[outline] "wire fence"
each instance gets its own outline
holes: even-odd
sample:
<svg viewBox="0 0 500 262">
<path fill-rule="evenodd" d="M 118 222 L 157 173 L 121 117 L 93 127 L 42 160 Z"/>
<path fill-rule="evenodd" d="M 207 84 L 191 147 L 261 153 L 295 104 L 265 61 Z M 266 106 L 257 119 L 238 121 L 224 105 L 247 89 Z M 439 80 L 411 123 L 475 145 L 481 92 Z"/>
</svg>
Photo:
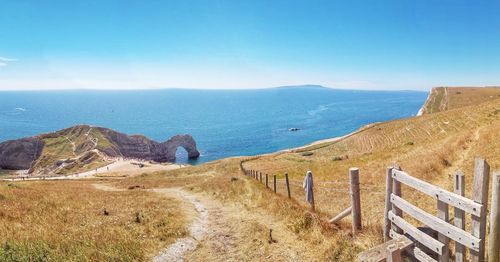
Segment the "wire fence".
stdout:
<svg viewBox="0 0 500 262">
<path fill-rule="evenodd" d="M 313 189 L 314 197 L 313 210 L 327 215 L 336 217 L 340 214 L 348 214 L 341 217 L 339 220 L 348 215 L 355 211 L 348 211 L 353 205 L 353 195 L 351 192 L 353 186 L 350 182 L 349 176 L 346 176 L 346 180 L 330 180 L 326 181 L 322 180 L 314 181 Z M 278 175 L 270 172 L 268 173 L 264 170 L 245 169 L 243 165 L 241 166 L 243 173 L 264 186 L 280 195 L 287 196 L 295 200 L 306 208 L 311 206 L 311 203 L 306 200 L 306 194 L 303 180 L 296 179 L 290 179 L 286 173 Z M 362 197 L 364 203 L 384 203 L 385 195 L 385 187 L 378 185 L 360 183 L 358 178 L 356 185 L 358 203 Z M 368 205 L 363 208 L 363 225 L 379 224 L 383 215 L 383 209 L 378 205 Z M 361 206 L 359 208 L 357 216 L 361 217 Z"/>
</svg>

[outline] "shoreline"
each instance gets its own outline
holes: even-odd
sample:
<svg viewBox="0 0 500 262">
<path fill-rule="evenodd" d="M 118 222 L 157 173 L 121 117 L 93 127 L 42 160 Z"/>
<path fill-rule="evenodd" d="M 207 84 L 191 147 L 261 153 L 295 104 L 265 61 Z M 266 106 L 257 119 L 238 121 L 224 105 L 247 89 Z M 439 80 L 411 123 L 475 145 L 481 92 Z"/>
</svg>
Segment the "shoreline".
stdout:
<svg viewBox="0 0 500 262">
<path fill-rule="evenodd" d="M 185 164 L 169 163 L 154 163 L 154 164 L 137 159 L 125 159 L 119 158 L 105 166 L 94 169 L 73 174 L 65 175 L 41 176 L 40 175 L 34 176 L 26 175 L 27 170 L 19 170 L 15 171 L 16 175 L 0 178 L 0 181 L 32 181 L 55 180 L 67 180 L 93 178 L 108 178 L 113 176 L 101 176 L 107 174 L 112 174 L 118 172 L 123 173 L 123 176 L 131 176 L 145 172 L 153 172 L 165 170 L 172 170 L 189 166 Z M 140 168 L 140 164 L 144 164 L 144 166 Z"/>
<path fill-rule="evenodd" d="M 424 103 L 417 113 L 416 116 L 422 116 L 424 113 L 425 108 L 431 96 L 432 92 L 432 90 L 428 92 L 428 95 Z"/>
<path fill-rule="evenodd" d="M 309 147 L 320 145 L 326 143 L 330 143 L 337 142 L 341 140 L 349 137 L 355 134 L 372 127 L 383 122 L 375 122 L 373 123 L 367 124 L 361 127 L 354 131 L 344 135 L 335 137 L 318 140 L 302 146 L 291 148 L 280 150 L 273 153 L 292 152 L 299 150 L 307 149 Z"/>
</svg>

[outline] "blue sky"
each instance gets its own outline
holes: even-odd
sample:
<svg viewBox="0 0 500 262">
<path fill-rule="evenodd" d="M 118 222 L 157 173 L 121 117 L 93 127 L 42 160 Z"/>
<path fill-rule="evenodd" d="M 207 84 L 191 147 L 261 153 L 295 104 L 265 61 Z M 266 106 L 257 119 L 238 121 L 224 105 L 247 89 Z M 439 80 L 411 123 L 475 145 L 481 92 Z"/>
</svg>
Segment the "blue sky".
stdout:
<svg viewBox="0 0 500 262">
<path fill-rule="evenodd" d="M 124 89 L 135 88 L 252 88 L 306 84 L 318 84 L 339 88 L 370 89 L 405 89 L 426 90 L 434 86 L 449 85 L 500 85 L 500 1 L 442 0 L 346 1 L 282 0 L 181 0 L 177 1 L 163 0 L 92 0 L 78 1 L 0 0 L 0 89 L 49 89 L 82 88 Z"/>
</svg>

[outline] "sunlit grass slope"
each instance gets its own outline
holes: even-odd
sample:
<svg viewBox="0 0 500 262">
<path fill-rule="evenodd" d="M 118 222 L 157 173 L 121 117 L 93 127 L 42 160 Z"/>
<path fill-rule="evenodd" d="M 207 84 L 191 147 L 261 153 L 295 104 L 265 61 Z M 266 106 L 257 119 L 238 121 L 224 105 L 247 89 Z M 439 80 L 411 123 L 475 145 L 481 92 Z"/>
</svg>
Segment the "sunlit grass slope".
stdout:
<svg viewBox="0 0 500 262">
<path fill-rule="evenodd" d="M 162 248 L 188 233 L 182 213 L 178 212 L 179 204 L 177 200 L 163 197 L 158 194 L 142 190 L 109 191 L 97 190 L 89 181 L 56 181 L 52 182 L 0 182 L 0 261 L 147 261 Z"/>
<path fill-rule="evenodd" d="M 432 89 L 429 98 L 423 107 L 423 113 L 425 114 L 432 113 L 473 105 L 487 101 L 494 100 L 500 97 L 500 87 L 437 87 Z"/>
</svg>

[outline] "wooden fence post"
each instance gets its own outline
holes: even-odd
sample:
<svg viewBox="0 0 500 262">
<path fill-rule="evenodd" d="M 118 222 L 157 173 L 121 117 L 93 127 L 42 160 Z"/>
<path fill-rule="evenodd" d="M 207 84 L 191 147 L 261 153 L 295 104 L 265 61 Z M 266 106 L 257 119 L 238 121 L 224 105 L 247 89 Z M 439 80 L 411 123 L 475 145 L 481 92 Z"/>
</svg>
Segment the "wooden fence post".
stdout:
<svg viewBox="0 0 500 262">
<path fill-rule="evenodd" d="M 402 198 L 401 183 L 395 179 L 391 179 L 393 180 L 393 189 L 392 187 L 393 192 L 392 193 L 397 196 Z M 396 205 L 392 204 L 392 211 L 396 216 L 403 217 L 402 214 L 402 210 L 397 207 Z M 393 224 L 392 227 L 392 228 L 396 229 L 394 231 L 399 234 L 402 234 L 403 232 L 400 228 Z M 394 169 L 401 171 L 401 168 L 395 164 Z"/>
<path fill-rule="evenodd" d="M 478 249 L 478 252 L 471 249 L 471 262 L 480 262 L 484 261 L 485 257 L 485 246 L 487 209 L 488 203 L 489 182 L 490 168 L 488 164 L 484 159 L 480 158 L 476 158 L 475 161 L 472 199 L 476 202 L 482 205 L 481 216 L 479 217 L 472 215 L 472 235 L 476 237 L 481 239 Z"/>
<path fill-rule="evenodd" d="M 492 195 L 490 215 L 490 231 L 488 251 L 488 261 L 500 261 L 500 218 L 499 214 L 500 196 L 500 172 L 494 172 L 493 176 L 492 187 Z"/>
<path fill-rule="evenodd" d="M 276 181 L 276 175 L 273 175 L 273 179 L 274 189 L 275 194 L 277 191 L 276 184 L 277 186 Z"/>
<path fill-rule="evenodd" d="M 361 228 L 362 228 L 361 217 L 360 191 L 359 184 L 359 169 L 357 168 L 350 168 L 349 170 L 350 186 L 351 204 L 352 208 L 352 225 L 353 235 L 356 235 Z"/>
<path fill-rule="evenodd" d="M 402 256 L 402 251 L 397 244 L 392 244 L 386 247 L 386 262 L 401 262 L 403 261 Z"/>
<path fill-rule="evenodd" d="M 393 182 L 392 173 L 393 167 L 387 167 L 386 172 L 386 185 L 385 200 L 384 221 L 384 241 L 386 242 L 390 240 L 390 236 L 391 222 L 388 216 L 388 214 L 392 207 L 391 200 L 391 196 L 393 189 Z"/>
<path fill-rule="evenodd" d="M 291 198 L 291 195 L 289 183 L 288 173 L 285 173 L 285 178 L 287 190 L 288 196 L 288 198 Z"/>
<path fill-rule="evenodd" d="M 454 193 L 459 194 L 457 195 L 465 196 L 465 177 L 462 171 L 458 170 L 454 174 Z M 465 230 L 465 211 L 455 207 L 454 210 L 454 225 L 459 228 Z M 461 262 L 465 261 L 466 253 L 466 247 L 458 242 L 455 242 L 455 262 Z"/>
<path fill-rule="evenodd" d="M 268 188 L 268 174 L 266 174 L 265 179 L 266 188 Z"/>
<path fill-rule="evenodd" d="M 259 174 L 260 178 L 260 183 L 262 183 L 262 173 Z"/>
</svg>

